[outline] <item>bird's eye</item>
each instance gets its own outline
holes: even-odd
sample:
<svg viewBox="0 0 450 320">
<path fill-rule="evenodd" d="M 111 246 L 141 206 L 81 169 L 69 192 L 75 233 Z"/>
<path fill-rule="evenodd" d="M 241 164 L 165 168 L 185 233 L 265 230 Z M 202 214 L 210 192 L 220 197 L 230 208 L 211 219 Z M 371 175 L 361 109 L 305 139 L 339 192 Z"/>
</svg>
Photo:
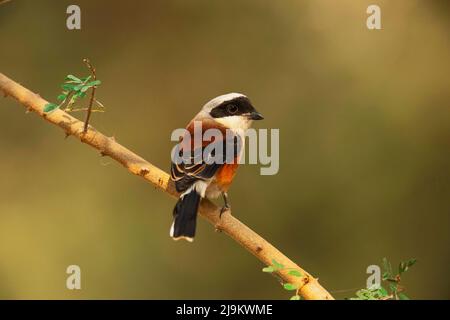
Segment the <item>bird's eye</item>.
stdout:
<svg viewBox="0 0 450 320">
<path fill-rule="evenodd" d="M 233 104 L 229 104 L 228 106 L 227 104 L 227 110 L 230 114 L 234 114 L 238 111 L 238 107 L 237 106 Z"/>
</svg>

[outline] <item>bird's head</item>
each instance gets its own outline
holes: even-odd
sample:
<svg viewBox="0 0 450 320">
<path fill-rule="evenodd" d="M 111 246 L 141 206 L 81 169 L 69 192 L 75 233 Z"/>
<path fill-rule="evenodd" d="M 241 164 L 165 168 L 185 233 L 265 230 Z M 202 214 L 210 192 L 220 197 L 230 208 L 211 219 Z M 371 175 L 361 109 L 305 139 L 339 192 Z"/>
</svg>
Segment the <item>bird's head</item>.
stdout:
<svg viewBox="0 0 450 320">
<path fill-rule="evenodd" d="M 210 118 L 215 121 L 221 124 L 227 128 L 235 130 L 239 129 L 243 130 L 248 129 L 251 125 L 253 120 L 262 120 L 263 116 L 255 109 L 249 99 L 245 95 L 238 93 L 231 93 L 219 96 L 213 99 L 204 105 L 201 112 L 202 116 L 206 118 Z"/>
</svg>

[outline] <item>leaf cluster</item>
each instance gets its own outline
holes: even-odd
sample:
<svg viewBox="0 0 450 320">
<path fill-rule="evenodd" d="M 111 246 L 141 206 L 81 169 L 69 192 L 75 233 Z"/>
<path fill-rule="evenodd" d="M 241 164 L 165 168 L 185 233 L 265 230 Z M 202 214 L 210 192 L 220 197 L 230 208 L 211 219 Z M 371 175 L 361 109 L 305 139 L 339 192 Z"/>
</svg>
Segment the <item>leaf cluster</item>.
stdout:
<svg viewBox="0 0 450 320">
<path fill-rule="evenodd" d="M 86 97 L 88 90 L 96 88 L 101 84 L 101 80 L 93 80 L 91 76 L 79 78 L 70 74 L 66 76 L 64 83 L 61 84 L 61 88 L 63 89 L 62 93 L 57 96 L 58 103 L 48 103 L 44 108 L 44 112 L 48 113 L 55 110 L 60 108 L 67 112 L 76 111 L 84 111 L 88 109 L 77 106 L 78 101 Z M 92 109 L 92 111 L 103 112 L 105 107 L 94 97 L 93 103 L 95 103 L 95 108 Z"/>
<path fill-rule="evenodd" d="M 382 281 L 387 285 L 387 289 L 381 285 L 377 286 L 373 286 L 370 288 L 358 290 L 356 293 L 356 297 L 349 299 L 352 300 L 409 300 L 409 298 L 404 292 L 405 288 L 400 284 L 401 280 L 401 276 L 406 272 L 416 263 L 417 259 L 409 259 L 409 260 L 400 262 L 395 273 L 391 263 L 385 258 L 383 258 L 383 268 Z"/>
</svg>

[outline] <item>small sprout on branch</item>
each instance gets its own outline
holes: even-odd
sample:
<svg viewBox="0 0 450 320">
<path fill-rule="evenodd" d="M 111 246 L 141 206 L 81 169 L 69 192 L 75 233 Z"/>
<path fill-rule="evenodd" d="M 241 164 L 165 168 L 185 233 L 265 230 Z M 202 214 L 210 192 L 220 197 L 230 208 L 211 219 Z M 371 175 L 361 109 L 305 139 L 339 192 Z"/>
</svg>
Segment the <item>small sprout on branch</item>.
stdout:
<svg viewBox="0 0 450 320">
<path fill-rule="evenodd" d="M 44 113 L 49 113 L 57 109 L 61 109 L 67 112 L 87 111 L 87 113 L 83 132 L 87 131 L 90 116 L 92 112 L 105 112 L 105 106 L 95 98 L 95 92 L 98 86 L 101 85 L 101 81 L 96 78 L 95 70 L 87 58 L 82 61 L 85 62 L 92 75 L 84 77 L 80 77 L 70 74 L 66 76 L 64 83 L 61 84 L 61 88 L 63 89 L 62 93 L 57 96 L 58 103 L 48 103 L 44 108 Z M 78 105 L 79 101 L 86 97 L 88 90 L 91 90 L 91 94 L 88 106 L 86 107 L 82 107 Z"/>
<path fill-rule="evenodd" d="M 398 274 L 400 275 L 405 272 L 408 271 L 409 268 L 415 264 L 417 260 L 415 259 L 411 259 L 409 260 L 404 262 L 400 262 L 399 267 Z"/>
<path fill-rule="evenodd" d="M 275 271 L 274 267 L 270 266 L 266 267 L 261 270 L 264 272 L 271 273 Z"/>
<path fill-rule="evenodd" d="M 367 289 L 363 289 L 356 291 L 356 298 L 350 298 L 350 300 L 409 300 L 409 298 L 404 292 L 405 288 L 400 285 L 401 275 L 407 271 L 411 267 L 416 263 L 417 259 L 412 259 L 405 261 L 400 262 L 397 273 L 395 274 L 392 267 L 391 263 L 385 258 L 383 258 L 383 269 L 382 281 L 386 282 L 388 286 L 389 290 L 387 290 L 382 286 L 374 286 Z"/>
<path fill-rule="evenodd" d="M 47 113 L 48 113 L 60 107 L 60 105 L 57 105 L 53 103 L 48 103 L 44 108 L 44 112 Z"/>
<path fill-rule="evenodd" d="M 279 263 L 274 259 L 272 259 L 273 266 L 277 269 L 275 270 L 281 270 L 285 268 L 285 266 L 283 264 Z"/>
<path fill-rule="evenodd" d="M 285 266 L 274 259 L 272 259 L 272 265 L 266 267 L 262 269 L 262 271 L 268 273 L 272 273 L 272 274 L 276 272 L 283 271 L 281 270 L 287 271 L 287 274 L 297 277 L 302 277 L 302 273 L 300 270 L 293 268 L 286 268 Z M 296 291 L 296 295 L 292 296 L 289 300 L 300 300 L 299 290 L 300 288 L 298 284 L 287 283 L 283 283 L 283 288 L 288 291 Z"/>
<path fill-rule="evenodd" d="M 300 277 L 302 276 L 301 272 L 300 272 L 297 270 L 292 270 L 287 273 L 290 275 L 294 275 L 292 276 Z"/>
<path fill-rule="evenodd" d="M 288 290 L 289 291 L 296 290 L 298 289 L 298 285 L 295 285 L 290 283 L 287 283 L 283 284 L 284 289 Z"/>
<path fill-rule="evenodd" d="M 79 108 L 75 107 L 75 103 L 82 99 L 82 98 L 86 97 L 86 91 L 92 88 L 101 84 L 100 80 L 93 81 L 89 81 L 91 76 L 83 78 L 78 78 L 72 75 L 67 75 L 65 81 L 61 86 L 63 92 L 56 97 L 60 104 L 49 103 L 44 107 L 44 112 L 48 113 L 56 109 L 60 108 L 67 112 L 80 111 L 88 110 L 86 108 Z M 105 107 L 99 101 L 95 100 L 97 108 L 92 111 L 103 112 Z"/>
<path fill-rule="evenodd" d="M 358 290 L 356 293 L 356 298 L 351 298 L 348 300 L 385 300 L 389 299 L 389 295 L 387 291 L 382 287 L 369 287 L 371 288 Z"/>
</svg>

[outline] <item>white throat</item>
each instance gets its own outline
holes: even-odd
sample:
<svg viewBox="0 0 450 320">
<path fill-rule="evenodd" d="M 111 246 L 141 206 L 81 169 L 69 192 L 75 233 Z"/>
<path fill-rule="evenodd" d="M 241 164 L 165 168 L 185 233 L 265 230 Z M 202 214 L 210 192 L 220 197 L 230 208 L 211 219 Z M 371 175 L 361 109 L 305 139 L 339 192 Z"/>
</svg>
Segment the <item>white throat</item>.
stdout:
<svg viewBox="0 0 450 320">
<path fill-rule="evenodd" d="M 237 131 L 241 130 L 244 131 L 250 128 L 253 121 L 244 116 L 229 116 L 227 117 L 213 119 L 217 122 L 230 129 L 230 130 Z"/>
</svg>

